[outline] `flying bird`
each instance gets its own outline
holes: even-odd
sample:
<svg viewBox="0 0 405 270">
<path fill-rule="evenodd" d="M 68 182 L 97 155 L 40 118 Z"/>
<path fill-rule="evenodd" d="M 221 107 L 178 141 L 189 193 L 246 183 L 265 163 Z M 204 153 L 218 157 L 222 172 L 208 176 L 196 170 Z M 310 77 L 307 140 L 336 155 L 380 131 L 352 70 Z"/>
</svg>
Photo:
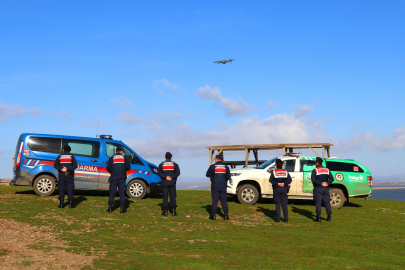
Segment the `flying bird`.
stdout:
<svg viewBox="0 0 405 270">
<path fill-rule="evenodd" d="M 223 60 L 212 62 L 215 63 L 218 65 L 219 63 L 224 64 L 228 63 L 226 62 L 231 62 L 231 65 L 233 60 L 234 62 L 234 59 L 231 59 L 227 60 Z"/>
</svg>

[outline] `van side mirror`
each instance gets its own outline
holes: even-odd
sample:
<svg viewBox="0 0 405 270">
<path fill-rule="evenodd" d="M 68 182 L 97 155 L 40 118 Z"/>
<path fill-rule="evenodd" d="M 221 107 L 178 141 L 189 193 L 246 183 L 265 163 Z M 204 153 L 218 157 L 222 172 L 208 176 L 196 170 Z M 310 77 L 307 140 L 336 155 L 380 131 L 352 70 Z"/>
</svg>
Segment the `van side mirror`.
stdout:
<svg viewBox="0 0 405 270">
<path fill-rule="evenodd" d="M 276 170 L 276 168 L 277 167 L 273 166 L 271 167 L 267 170 L 270 174 L 271 172 Z"/>
</svg>

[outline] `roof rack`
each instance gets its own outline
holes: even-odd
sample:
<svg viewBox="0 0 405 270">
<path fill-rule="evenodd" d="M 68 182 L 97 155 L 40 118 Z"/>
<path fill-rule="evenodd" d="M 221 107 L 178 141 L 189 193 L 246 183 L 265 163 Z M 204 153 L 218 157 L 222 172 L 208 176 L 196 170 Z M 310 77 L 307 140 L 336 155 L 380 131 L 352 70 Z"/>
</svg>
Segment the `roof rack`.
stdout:
<svg viewBox="0 0 405 270">
<path fill-rule="evenodd" d="M 215 155 L 220 155 L 224 156 L 224 151 L 245 151 L 245 161 L 224 161 L 224 163 L 231 166 L 231 168 L 235 168 L 238 165 L 244 165 L 244 167 L 248 167 L 249 164 L 254 164 L 258 166 L 266 161 L 258 160 L 258 150 L 276 150 L 283 149 L 283 155 L 286 156 L 290 154 L 291 157 L 297 155 L 292 151 L 295 149 L 300 149 L 307 148 L 314 152 L 315 156 L 322 157 L 313 149 L 318 148 L 322 148 L 322 156 L 324 159 L 326 154 L 330 158 L 330 148 L 334 144 L 326 143 L 308 143 L 306 144 L 268 144 L 236 145 L 214 146 L 209 146 L 205 147 L 209 150 L 209 165 L 215 160 Z M 253 161 L 249 161 L 249 155 L 252 150 L 255 160 Z M 215 154 L 215 150 L 217 153 Z"/>
</svg>

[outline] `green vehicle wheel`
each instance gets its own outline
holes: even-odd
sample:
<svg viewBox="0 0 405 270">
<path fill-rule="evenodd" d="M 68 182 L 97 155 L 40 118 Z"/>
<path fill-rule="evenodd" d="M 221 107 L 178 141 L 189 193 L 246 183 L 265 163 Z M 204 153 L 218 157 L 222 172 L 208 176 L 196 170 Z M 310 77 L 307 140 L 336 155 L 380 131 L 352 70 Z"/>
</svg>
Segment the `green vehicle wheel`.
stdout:
<svg viewBox="0 0 405 270">
<path fill-rule="evenodd" d="M 330 199 L 331 207 L 333 208 L 337 208 L 337 209 L 341 208 L 344 204 L 346 200 L 345 195 L 341 189 L 336 188 L 332 188 L 329 190 L 330 194 Z"/>
</svg>

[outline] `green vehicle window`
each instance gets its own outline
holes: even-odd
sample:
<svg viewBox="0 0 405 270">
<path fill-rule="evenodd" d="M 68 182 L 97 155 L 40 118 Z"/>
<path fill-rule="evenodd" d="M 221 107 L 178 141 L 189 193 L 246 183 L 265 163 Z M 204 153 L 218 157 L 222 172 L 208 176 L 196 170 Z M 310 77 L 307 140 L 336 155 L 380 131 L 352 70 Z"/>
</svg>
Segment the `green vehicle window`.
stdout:
<svg viewBox="0 0 405 270">
<path fill-rule="evenodd" d="M 326 167 L 331 170 L 330 171 L 349 172 L 357 172 L 362 173 L 365 171 L 358 165 L 353 163 L 339 162 L 332 161 L 328 161 L 326 163 Z"/>
<path fill-rule="evenodd" d="M 304 165 L 313 166 L 315 165 L 315 161 L 313 160 L 301 160 L 300 167 L 300 172 L 303 172 L 303 167 Z"/>
</svg>

